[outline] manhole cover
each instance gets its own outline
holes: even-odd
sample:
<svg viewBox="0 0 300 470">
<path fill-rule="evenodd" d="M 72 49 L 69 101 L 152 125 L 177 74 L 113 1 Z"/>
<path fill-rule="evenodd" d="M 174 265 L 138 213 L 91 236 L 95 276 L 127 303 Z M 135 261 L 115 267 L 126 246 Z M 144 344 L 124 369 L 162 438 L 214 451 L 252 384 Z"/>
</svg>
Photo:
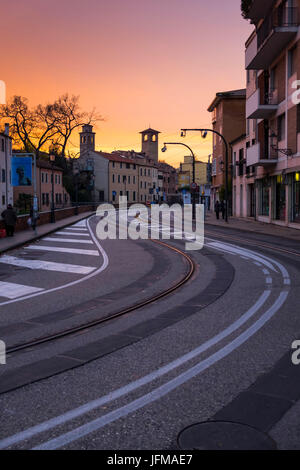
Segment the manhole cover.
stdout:
<svg viewBox="0 0 300 470">
<path fill-rule="evenodd" d="M 177 442 L 180 449 L 185 450 L 272 450 L 276 449 L 276 444 L 270 437 L 254 428 L 239 423 L 227 422 L 210 421 L 208 422 L 198 423 L 184 429 L 178 436 Z"/>
</svg>

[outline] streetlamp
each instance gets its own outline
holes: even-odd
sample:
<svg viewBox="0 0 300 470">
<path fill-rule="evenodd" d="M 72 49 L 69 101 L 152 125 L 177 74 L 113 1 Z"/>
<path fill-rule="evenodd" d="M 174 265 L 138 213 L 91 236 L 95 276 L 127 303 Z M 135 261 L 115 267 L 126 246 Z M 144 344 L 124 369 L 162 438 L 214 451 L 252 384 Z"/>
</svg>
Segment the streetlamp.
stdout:
<svg viewBox="0 0 300 470">
<path fill-rule="evenodd" d="M 167 142 L 169 143 L 164 143 L 164 148 L 163 146 L 162 151 L 163 153 L 167 151 L 167 145 L 180 145 L 185 147 L 188 148 L 191 153 L 193 160 L 193 186 L 195 183 L 195 157 L 194 153 L 191 148 L 187 145 L 183 143 L 177 142 Z M 195 192 L 195 188 L 192 193 L 192 216 L 194 220 L 196 217 L 196 207 Z"/>
<path fill-rule="evenodd" d="M 229 151 L 228 144 L 225 138 L 222 134 L 217 131 L 210 129 L 181 129 L 181 137 L 185 137 L 187 132 L 201 132 L 202 137 L 204 140 L 207 136 L 208 132 L 214 133 L 215 134 L 219 136 L 222 140 L 224 144 L 225 148 L 225 221 L 228 222 L 228 206 L 229 184 Z"/>
<path fill-rule="evenodd" d="M 49 159 L 50 159 L 52 171 L 51 179 L 52 185 L 51 205 L 51 216 L 50 221 L 51 223 L 55 223 L 55 215 L 54 196 L 54 171 L 55 155 L 52 153 L 50 153 Z"/>
</svg>

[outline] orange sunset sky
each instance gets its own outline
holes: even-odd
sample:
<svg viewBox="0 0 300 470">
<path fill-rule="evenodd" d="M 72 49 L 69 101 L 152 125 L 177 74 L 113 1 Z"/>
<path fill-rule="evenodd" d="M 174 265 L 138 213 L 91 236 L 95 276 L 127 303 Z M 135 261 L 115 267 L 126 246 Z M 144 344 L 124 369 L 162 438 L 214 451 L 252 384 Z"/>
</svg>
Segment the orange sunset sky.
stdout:
<svg viewBox="0 0 300 470">
<path fill-rule="evenodd" d="M 86 110 L 94 108 L 106 119 L 97 126 L 96 150 L 131 149 L 140 150 L 140 139 L 139 132 L 150 125 L 161 132 L 160 140 L 161 146 L 165 140 L 180 141 L 180 127 L 192 127 L 211 126 L 211 115 L 206 111 L 216 92 L 245 87 L 244 54 L 244 44 L 253 27 L 241 17 L 239 0 L 17 0 L 1 4 L 1 64 L 0 79 L 6 82 L 8 98 L 15 94 L 27 97 L 32 105 L 53 100 L 64 93 L 79 95 L 82 108 Z M 191 145 L 199 159 L 206 160 L 211 151 L 211 140 L 201 141 L 200 135 L 188 135 L 185 142 Z M 174 147 L 161 157 L 177 167 L 185 154 L 184 149 Z M 72 150 L 78 151 L 78 135 L 74 133 L 71 144 Z"/>
</svg>

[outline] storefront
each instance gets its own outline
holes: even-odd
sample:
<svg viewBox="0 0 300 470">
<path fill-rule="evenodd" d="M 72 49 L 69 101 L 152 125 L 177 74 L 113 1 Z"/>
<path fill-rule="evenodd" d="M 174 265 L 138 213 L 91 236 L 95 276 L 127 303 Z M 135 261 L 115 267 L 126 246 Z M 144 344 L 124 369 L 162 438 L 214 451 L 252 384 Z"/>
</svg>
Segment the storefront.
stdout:
<svg viewBox="0 0 300 470">
<path fill-rule="evenodd" d="M 297 172 L 293 174 L 292 187 L 292 222 L 300 224 L 300 172 Z"/>
<path fill-rule="evenodd" d="M 259 215 L 262 216 L 269 217 L 270 211 L 270 203 L 269 198 L 270 186 L 269 182 L 267 178 L 266 178 L 262 180 L 259 180 L 258 185 L 259 205 Z"/>
<path fill-rule="evenodd" d="M 276 176 L 275 191 L 275 220 L 277 220 L 285 222 L 286 220 L 286 210 L 287 206 L 286 201 L 286 185 L 283 179 L 285 178 L 281 175 Z"/>
</svg>

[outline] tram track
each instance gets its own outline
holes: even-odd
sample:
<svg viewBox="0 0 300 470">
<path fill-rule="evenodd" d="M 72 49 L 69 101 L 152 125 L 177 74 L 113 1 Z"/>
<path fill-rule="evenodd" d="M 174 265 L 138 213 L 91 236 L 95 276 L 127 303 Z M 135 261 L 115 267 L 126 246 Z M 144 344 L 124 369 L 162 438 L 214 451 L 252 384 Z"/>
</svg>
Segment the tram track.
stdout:
<svg viewBox="0 0 300 470">
<path fill-rule="evenodd" d="M 183 257 L 188 262 L 188 271 L 182 279 L 173 286 L 167 289 L 162 292 L 131 306 L 109 315 L 104 318 L 97 319 L 56 333 L 40 337 L 30 341 L 16 344 L 7 348 L 7 354 L 12 354 L 42 345 L 53 342 L 53 341 L 74 335 L 89 329 L 106 323 L 149 305 L 175 292 L 188 282 L 192 277 L 196 269 L 196 265 L 192 258 L 183 251 L 162 241 L 155 240 L 151 240 L 152 242 L 165 247 L 175 252 Z"/>
</svg>

